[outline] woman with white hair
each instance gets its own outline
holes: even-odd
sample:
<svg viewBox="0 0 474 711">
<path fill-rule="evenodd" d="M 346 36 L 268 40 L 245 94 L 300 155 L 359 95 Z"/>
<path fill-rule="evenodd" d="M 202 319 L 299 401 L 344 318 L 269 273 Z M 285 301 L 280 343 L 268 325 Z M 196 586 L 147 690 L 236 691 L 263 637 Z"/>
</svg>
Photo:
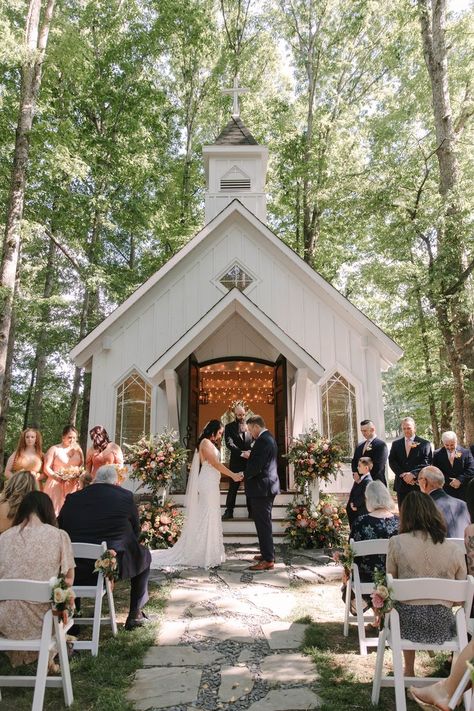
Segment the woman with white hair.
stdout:
<svg viewBox="0 0 474 711">
<path fill-rule="evenodd" d="M 367 514 L 359 517 L 354 523 L 351 532 L 351 537 L 356 541 L 362 541 L 374 539 L 387 539 L 398 534 L 399 522 L 399 516 L 394 514 L 394 502 L 386 486 L 381 481 L 373 481 L 367 486 L 365 494 Z M 375 569 L 385 570 L 385 555 L 372 555 L 357 558 L 361 582 L 372 582 Z"/>
</svg>

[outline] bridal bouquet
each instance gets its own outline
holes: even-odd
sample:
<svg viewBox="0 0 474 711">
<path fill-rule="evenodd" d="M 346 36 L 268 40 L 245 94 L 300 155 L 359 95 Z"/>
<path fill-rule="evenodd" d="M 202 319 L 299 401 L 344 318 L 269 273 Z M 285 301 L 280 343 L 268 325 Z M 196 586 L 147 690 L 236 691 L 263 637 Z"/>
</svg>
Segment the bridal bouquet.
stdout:
<svg viewBox="0 0 474 711">
<path fill-rule="evenodd" d="M 61 469 L 55 472 L 56 477 L 63 481 L 69 481 L 78 479 L 83 473 L 85 471 L 83 467 L 77 466 L 68 466 Z"/>
<path fill-rule="evenodd" d="M 187 461 L 187 451 L 180 443 L 176 432 L 172 430 L 165 430 L 162 434 L 152 436 L 148 439 L 143 437 L 134 445 L 124 445 L 127 451 L 125 459 L 126 463 L 131 465 L 132 470 L 130 474 L 132 478 L 138 479 L 155 493 L 167 486 L 179 475 L 183 466 Z"/>
<path fill-rule="evenodd" d="M 161 506 L 155 501 L 147 502 L 140 504 L 138 508 L 140 521 L 140 541 L 151 549 L 163 549 L 173 546 L 176 542 L 180 535 L 184 520 L 182 510 L 176 506 L 172 500 L 168 499 Z"/>
<path fill-rule="evenodd" d="M 306 484 L 318 480 L 328 481 L 331 477 L 335 478 L 340 469 L 340 464 L 343 454 L 341 448 L 334 442 L 321 435 L 314 426 L 298 438 L 294 439 L 287 455 L 288 460 L 294 467 L 295 482 L 301 490 Z"/>
</svg>

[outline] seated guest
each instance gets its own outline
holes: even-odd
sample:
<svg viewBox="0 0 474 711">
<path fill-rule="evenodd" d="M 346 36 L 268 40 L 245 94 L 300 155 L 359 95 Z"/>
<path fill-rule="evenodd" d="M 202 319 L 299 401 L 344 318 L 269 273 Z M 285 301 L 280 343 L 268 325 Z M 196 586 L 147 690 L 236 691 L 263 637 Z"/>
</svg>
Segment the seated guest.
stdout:
<svg viewBox="0 0 474 711">
<path fill-rule="evenodd" d="M 420 470 L 431 463 L 432 455 L 431 445 L 427 440 L 423 439 L 416 435 L 416 428 L 415 421 L 410 417 L 406 417 L 401 422 L 401 426 L 404 436 L 393 441 L 390 451 L 389 458 L 389 465 L 395 475 L 394 488 L 397 494 L 398 506 L 400 507 L 405 496 L 412 491 L 416 483 L 417 476 Z"/>
<path fill-rule="evenodd" d="M 34 491 L 38 488 L 36 478 L 28 471 L 18 471 L 11 476 L 6 483 L 4 488 L 0 495 L 0 533 L 2 533 L 13 525 L 14 520 L 19 507 L 23 499 L 29 492 Z"/>
<path fill-rule="evenodd" d="M 352 474 L 357 473 L 357 466 L 360 458 L 365 456 L 371 458 L 373 464 L 373 468 L 371 472 L 372 479 L 382 481 L 385 485 L 387 484 L 385 471 L 388 454 L 388 449 L 386 443 L 381 439 L 376 436 L 376 431 L 374 423 L 370 420 L 362 420 L 360 424 L 361 432 L 364 440 L 357 445 L 352 460 Z"/>
<path fill-rule="evenodd" d="M 119 445 L 111 441 L 107 432 L 104 427 L 99 425 L 92 428 L 89 433 L 92 441 L 92 447 L 88 449 L 86 456 L 86 469 L 93 479 L 98 469 L 102 466 L 110 464 L 115 464 L 123 468 L 124 459 L 122 451 Z"/>
<path fill-rule="evenodd" d="M 448 495 L 443 488 L 445 480 L 442 472 L 436 467 L 432 465 L 426 467 L 421 470 L 418 476 L 418 482 L 420 490 L 424 493 L 430 495 L 436 505 L 443 515 L 447 526 L 447 538 L 464 538 L 464 533 L 471 520 L 469 514 L 468 508 L 465 502 Z"/>
<path fill-rule="evenodd" d="M 120 579 L 131 579 L 130 606 L 125 628 L 129 630 L 143 624 L 147 619 L 142 610 L 148 599 L 148 581 L 151 556 L 150 551 L 139 544 L 139 523 L 138 512 L 131 492 L 117 486 L 117 468 L 113 465 L 106 465 L 99 468 L 91 485 L 67 496 L 58 519 L 59 526 L 70 534 L 72 542 L 100 543 L 105 540 L 108 547 L 117 551 Z M 77 561 L 76 578 L 77 585 L 86 585 L 95 584 L 97 577 L 93 572 L 94 562 L 86 559 Z"/>
<path fill-rule="evenodd" d="M 445 483 L 444 488 L 447 493 L 459 499 L 465 500 L 467 486 L 474 475 L 474 459 L 469 449 L 463 448 L 458 445 L 456 432 L 446 431 L 442 435 L 443 446 L 434 452 L 433 457 L 432 464 L 440 469 L 444 475 L 445 479 Z"/>
<path fill-rule="evenodd" d="M 12 527 L 0 535 L 0 579 L 24 579 L 46 581 L 60 573 L 64 573 L 67 584 L 72 585 L 74 577 L 74 559 L 70 539 L 66 532 L 58 529 L 51 500 L 44 492 L 32 491 L 25 496 L 20 504 Z M 31 603 L 24 601 L 7 601 L 0 601 L 0 635 L 10 638 L 19 639 L 41 638 L 44 613 L 50 608 L 49 603 Z M 38 652 L 22 651 L 7 652 L 13 666 L 34 661 L 38 656 Z M 50 669 L 57 672 L 57 667 L 50 661 Z"/>
<path fill-rule="evenodd" d="M 467 663 L 472 662 L 474 655 L 474 639 L 471 640 L 460 653 L 455 662 L 448 677 L 430 685 L 422 687 L 410 687 L 410 692 L 413 699 L 420 707 L 426 711 L 451 711 L 449 704 L 450 699 L 455 692 L 464 675 L 467 667 Z"/>
<path fill-rule="evenodd" d="M 372 460 L 368 457 L 360 457 L 358 465 L 358 472 L 353 473 L 354 482 L 350 494 L 346 509 L 350 527 L 351 527 L 358 517 L 367 514 L 365 498 L 365 492 L 369 483 L 373 481 L 371 475 L 371 470 L 373 465 Z"/>
<path fill-rule="evenodd" d="M 373 481 L 368 484 L 365 492 L 366 506 L 368 513 L 358 518 L 353 525 L 350 536 L 356 541 L 361 541 L 377 539 L 387 539 L 398 533 L 399 523 L 399 516 L 394 514 L 394 503 L 388 489 L 379 481 Z M 385 570 L 385 555 L 371 555 L 357 558 L 361 582 L 372 582 L 375 569 Z"/>
<path fill-rule="evenodd" d="M 400 513 L 400 534 L 390 538 L 385 570 L 395 578 L 427 578 L 456 579 L 461 580 L 466 578 L 466 566 L 464 554 L 455 543 L 446 540 L 447 528 L 443 516 L 430 496 L 417 492 L 410 492 L 403 502 Z M 452 603 L 441 599 L 432 599 L 433 589 L 427 589 L 427 598 L 409 602 L 394 602 L 400 617 L 401 638 L 421 643 L 440 644 L 453 638 L 456 632 L 456 626 L 452 608 Z M 404 650 L 405 676 L 414 676 L 415 651 Z"/>
</svg>

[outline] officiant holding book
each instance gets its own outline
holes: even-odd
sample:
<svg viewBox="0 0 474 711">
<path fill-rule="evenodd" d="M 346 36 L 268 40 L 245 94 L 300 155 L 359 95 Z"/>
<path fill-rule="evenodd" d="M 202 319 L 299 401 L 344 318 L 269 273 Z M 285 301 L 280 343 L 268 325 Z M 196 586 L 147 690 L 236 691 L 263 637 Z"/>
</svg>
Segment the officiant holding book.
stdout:
<svg viewBox="0 0 474 711">
<path fill-rule="evenodd" d="M 252 437 L 248 429 L 245 419 L 246 412 L 243 404 L 239 403 L 234 406 L 233 412 L 235 420 L 227 424 L 224 433 L 225 446 L 229 449 L 230 453 L 229 469 L 234 473 L 245 472 L 246 467 L 252 444 Z M 233 515 L 240 482 L 230 481 L 229 488 L 226 500 L 226 509 L 221 520 L 226 520 L 233 519 Z M 247 506 L 249 518 L 252 516 L 247 496 Z"/>
</svg>

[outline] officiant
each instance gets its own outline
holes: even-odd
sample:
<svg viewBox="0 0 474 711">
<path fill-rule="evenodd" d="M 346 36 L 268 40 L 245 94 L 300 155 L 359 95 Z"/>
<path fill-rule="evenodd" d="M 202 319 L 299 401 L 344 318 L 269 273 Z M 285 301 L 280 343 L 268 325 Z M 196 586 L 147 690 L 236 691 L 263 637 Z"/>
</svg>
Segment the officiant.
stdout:
<svg viewBox="0 0 474 711">
<path fill-rule="evenodd" d="M 236 473 L 245 471 L 252 444 L 252 439 L 245 421 L 246 412 L 243 403 L 236 403 L 233 409 L 234 421 L 229 423 L 225 426 L 224 437 L 225 443 L 230 452 L 229 470 Z M 241 482 L 230 481 L 229 488 L 226 500 L 226 509 L 221 520 L 227 520 L 232 519 L 236 501 L 236 496 Z M 252 518 L 248 498 L 247 499 L 247 506 L 249 518 Z"/>
</svg>

